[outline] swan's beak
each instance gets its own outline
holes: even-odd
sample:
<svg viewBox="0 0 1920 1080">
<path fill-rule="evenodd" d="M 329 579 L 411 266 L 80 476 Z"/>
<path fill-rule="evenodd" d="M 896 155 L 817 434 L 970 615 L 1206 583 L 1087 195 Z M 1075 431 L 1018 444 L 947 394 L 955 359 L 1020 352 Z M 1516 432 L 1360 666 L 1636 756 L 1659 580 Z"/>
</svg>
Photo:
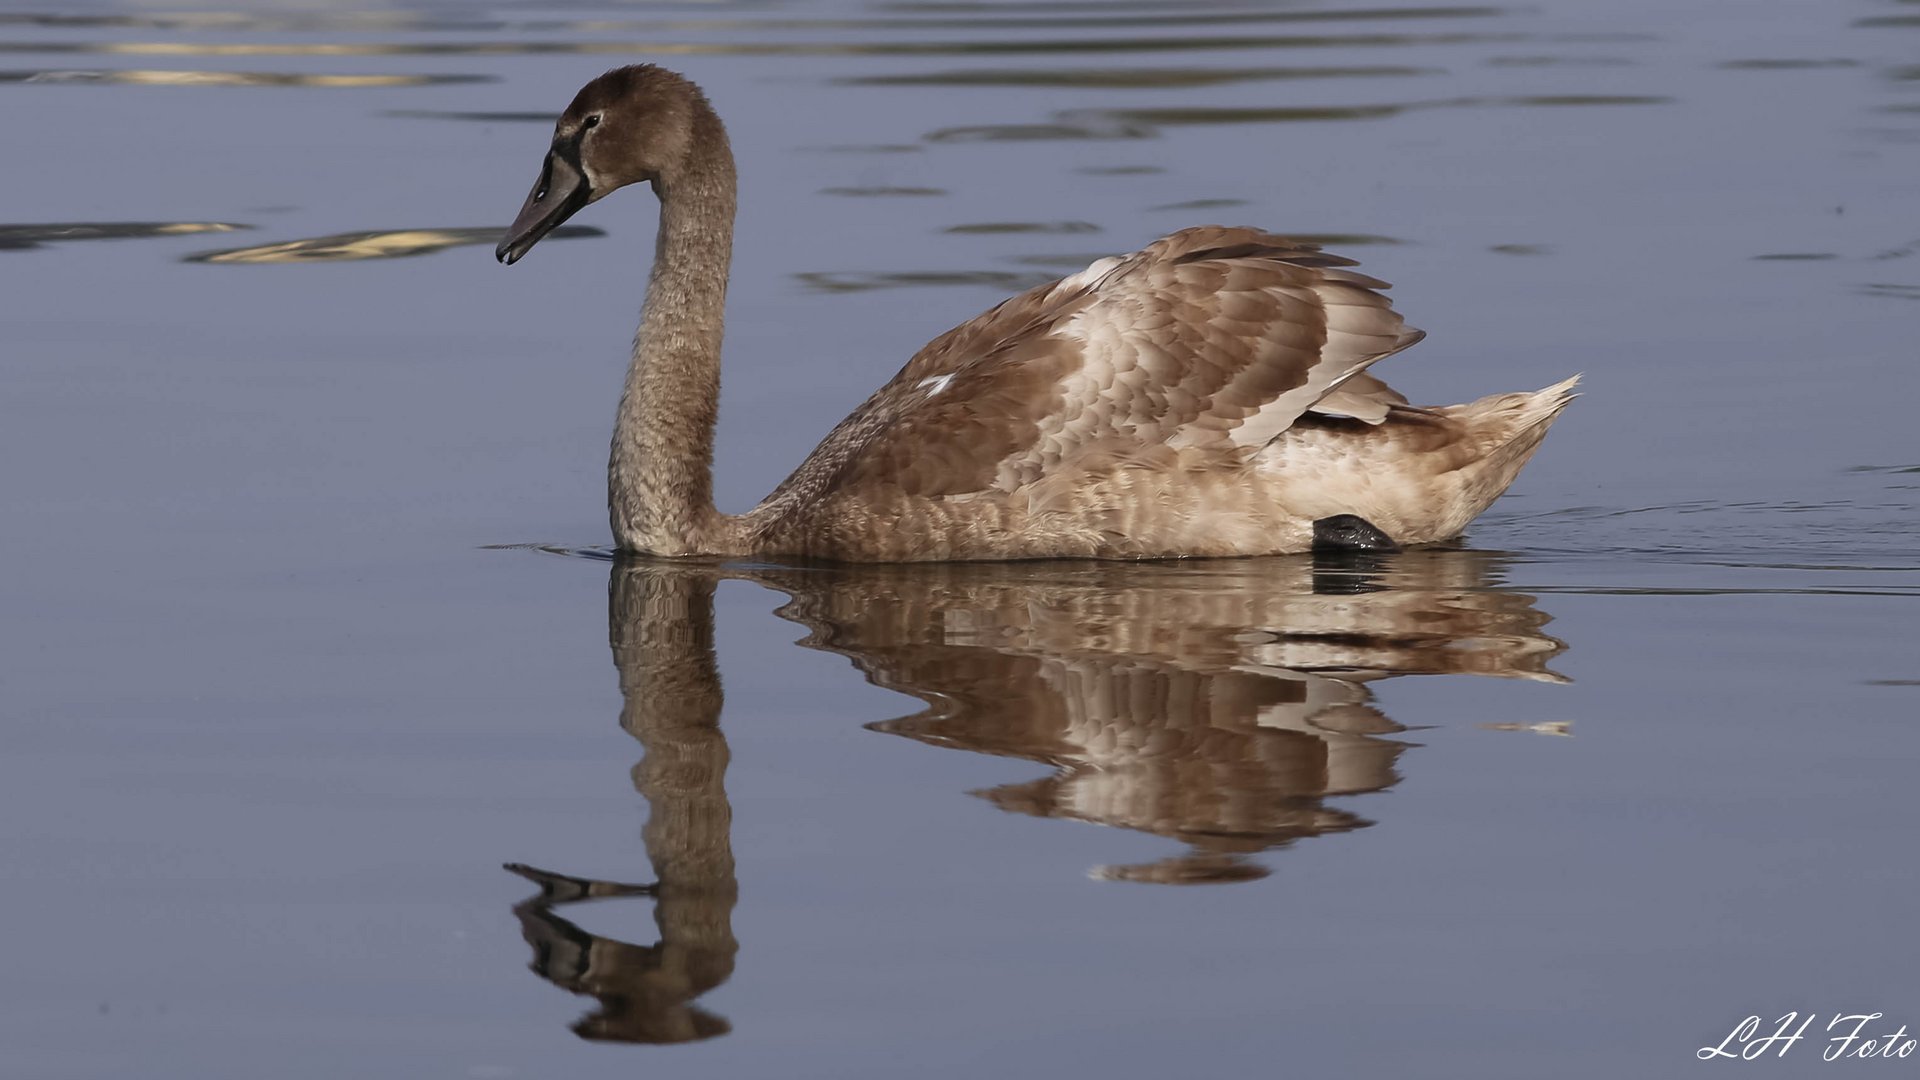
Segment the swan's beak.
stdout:
<svg viewBox="0 0 1920 1080">
<path fill-rule="evenodd" d="M 558 149 L 547 155 L 540 178 L 496 250 L 496 257 L 502 264 L 511 265 L 523 256 L 543 237 L 591 201 L 591 188 L 578 166 Z"/>
</svg>

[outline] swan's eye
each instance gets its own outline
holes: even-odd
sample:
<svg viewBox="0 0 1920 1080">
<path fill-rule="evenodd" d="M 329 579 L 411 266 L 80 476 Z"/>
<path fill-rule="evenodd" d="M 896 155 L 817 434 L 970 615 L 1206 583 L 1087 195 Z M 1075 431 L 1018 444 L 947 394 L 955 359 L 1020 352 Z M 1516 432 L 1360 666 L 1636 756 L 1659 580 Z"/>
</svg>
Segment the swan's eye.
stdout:
<svg viewBox="0 0 1920 1080">
<path fill-rule="evenodd" d="M 600 114 L 591 114 L 584 119 L 582 126 L 582 130 L 590 129 L 595 127 L 600 123 L 601 119 Z"/>
</svg>

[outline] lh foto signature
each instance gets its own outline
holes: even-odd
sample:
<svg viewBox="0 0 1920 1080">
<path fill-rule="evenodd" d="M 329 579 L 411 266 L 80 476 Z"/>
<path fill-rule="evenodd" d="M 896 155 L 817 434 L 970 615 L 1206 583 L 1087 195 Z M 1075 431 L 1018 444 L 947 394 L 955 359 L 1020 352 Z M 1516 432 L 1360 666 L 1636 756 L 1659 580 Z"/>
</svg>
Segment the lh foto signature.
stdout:
<svg viewBox="0 0 1920 1080">
<path fill-rule="evenodd" d="M 1869 1024 L 1882 1020 L 1885 1013 L 1835 1014 L 1824 1027 L 1827 1045 L 1821 1054 L 1822 1060 L 1907 1058 L 1915 1051 L 1916 1043 L 1904 1023 L 1891 1033 L 1870 1035 L 1866 1030 Z M 1815 1013 L 1790 1012 L 1778 1018 L 1771 1034 L 1760 1035 L 1763 1023 L 1759 1015 L 1750 1015 L 1733 1028 L 1716 1046 L 1702 1046 L 1695 1053 L 1699 1059 L 1733 1058 L 1752 1061 L 1772 1052 L 1782 1059 L 1795 1049 L 1817 1017 Z"/>
</svg>

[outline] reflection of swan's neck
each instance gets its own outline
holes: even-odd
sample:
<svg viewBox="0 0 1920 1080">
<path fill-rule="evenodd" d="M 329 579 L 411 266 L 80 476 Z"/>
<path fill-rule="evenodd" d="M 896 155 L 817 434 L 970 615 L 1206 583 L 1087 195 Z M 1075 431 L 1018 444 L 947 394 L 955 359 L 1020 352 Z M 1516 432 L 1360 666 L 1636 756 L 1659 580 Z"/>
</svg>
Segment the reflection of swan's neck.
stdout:
<svg viewBox="0 0 1920 1080">
<path fill-rule="evenodd" d="M 723 785 L 730 754 L 719 724 L 723 698 L 714 649 L 713 599 L 715 583 L 711 577 L 673 573 L 653 575 L 615 568 L 610 637 L 623 695 L 621 726 L 642 743 L 646 755 L 633 771 L 637 790 L 647 799 L 650 811 L 645 837 L 658 882 L 663 932 L 670 902 L 684 894 L 718 907 L 723 923 L 735 890 L 730 839 L 730 807 Z"/>
<path fill-rule="evenodd" d="M 704 100 L 693 99 L 689 150 L 681 162 L 654 182 L 662 206 L 655 258 L 615 427 L 609 464 L 609 512 L 618 547 L 660 554 L 724 553 L 728 521 L 713 508 L 711 478 L 714 428 L 718 404 L 720 355 L 736 201 L 735 167 L 723 126 Z"/>
<path fill-rule="evenodd" d="M 620 723 L 645 749 L 633 772 L 634 783 L 650 809 L 643 836 L 656 880 L 653 892 L 660 943 L 649 952 L 644 972 L 630 972 L 618 987 L 629 1014 L 624 1027 L 654 1041 L 683 1041 L 725 1033 L 727 1024 L 689 1003 L 731 976 L 738 947 L 730 923 L 738 892 L 730 840 L 731 811 L 723 783 L 730 755 L 718 724 L 723 700 L 714 648 L 713 578 L 702 575 L 615 568 L 611 594 L 610 639 L 624 697 Z"/>
<path fill-rule="evenodd" d="M 723 697 L 714 647 L 713 578 L 689 574 L 646 575 L 615 569 L 610 636 L 623 694 L 621 726 L 642 743 L 645 755 L 632 771 L 635 785 L 650 807 L 643 836 L 656 879 L 656 918 L 661 931 L 663 963 L 674 960 L 688 969 L 690 995 L 717 984 L 729 975 L 736 946 L 729 923 L 738 890 L 730 841 L 731 810 L 723 784 L 731 753 L 719 726 Z"/>
</svg>

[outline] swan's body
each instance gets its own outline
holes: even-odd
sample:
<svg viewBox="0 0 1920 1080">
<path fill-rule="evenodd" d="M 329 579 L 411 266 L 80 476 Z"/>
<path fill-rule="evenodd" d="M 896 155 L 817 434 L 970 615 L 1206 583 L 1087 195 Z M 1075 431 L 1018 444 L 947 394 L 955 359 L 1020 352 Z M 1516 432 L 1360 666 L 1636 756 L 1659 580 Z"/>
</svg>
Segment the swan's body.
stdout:
<svg viewBox="0 0 1920 1080">
<path fill-rule="evenodd" d="M 1357 514 L 1403 545 L 1453 538 L 1508 487 L 1572 395 L 1574 382 L 1442 408 L 1415 408 L 1364 369 L 1419 340 L 1379 292 L 1387 286 L 1314 247 L 1247 228 L 1192 228 L 1017 296 L 933 341 L 836 429 L 763 503 L 743 516 L 722 515 L 711 504 L 711 455 L 735 194 L 733 161 L 721 123 L 697 88 L 677 75 L 647 65 L 618 69 L 589 83 L 562 116 L 540 181 L 497 252 L 509 264 L 579 208 L 626 183 L 652 181 L 663 206 L 657 252 L 611 450 L 608 505 L 619 548 L 661 555 L 756 555 L 882 561 L 1262 555 L 1307 550 L 1318 519 Z"/>
</svg>

